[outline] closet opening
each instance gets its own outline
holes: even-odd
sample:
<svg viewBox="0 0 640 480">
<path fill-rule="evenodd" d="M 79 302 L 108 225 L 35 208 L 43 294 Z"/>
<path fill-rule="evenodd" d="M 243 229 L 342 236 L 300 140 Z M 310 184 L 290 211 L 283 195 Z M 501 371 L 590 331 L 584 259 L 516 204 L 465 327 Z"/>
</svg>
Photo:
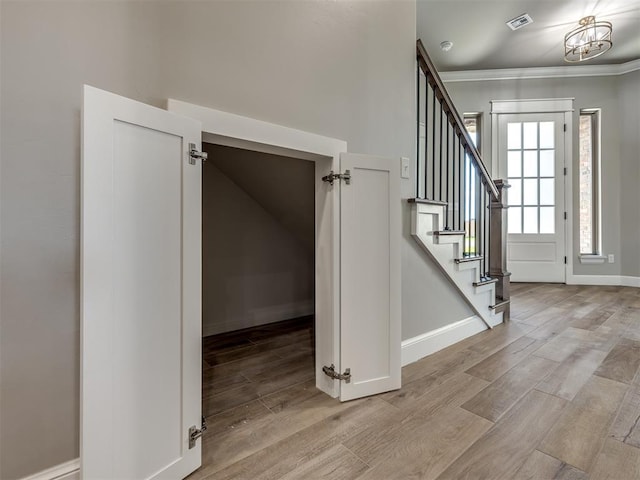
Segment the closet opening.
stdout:
<svg viewBox="0 0 640 480">
<path fill-rule="evenodd" d="M 243 426 L 252 419 L 277 412 L 302 390 L 312 395 L 322 394 L 315 386 L 315 162 L 307 160 L 210 143 L 202 143 L 208 159 L 203 165 L 202 194 L 202 411 L 209 428 L 203 442 L 203 467 L 208 463 L 208 451 L 221 437 L 230 434 L 228 420 L 239 415 Z"/>
</svg>

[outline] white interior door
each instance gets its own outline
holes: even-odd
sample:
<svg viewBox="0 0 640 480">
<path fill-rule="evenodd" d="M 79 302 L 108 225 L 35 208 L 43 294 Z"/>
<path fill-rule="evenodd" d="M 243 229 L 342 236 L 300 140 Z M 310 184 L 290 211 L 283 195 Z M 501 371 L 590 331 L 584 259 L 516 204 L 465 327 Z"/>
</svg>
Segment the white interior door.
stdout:
<svg viewBox="0 0 640 480">
<path fill-rule="evenodd" d="M 201 425 L 201 163 L 189 163 L 188 144 L 193 143 L 200 147 L 201 128 L 199 122 L 90 87 L 84 87 L 82 166 L 81 421 L 81 473 L 83 479 L 180 479 L 199 467 L 201 462 L 200 440 L 193 449 L 189 447 L 188 428 Z"/>
<path fill-rule="evenodd" d="M 348 368 L 352 377 L 348 382 L 342 381 L 340 399 L 344 401 L 400 388 L 401 380 L 400 239 L 401 235 L 399 178 L 399 161 L 363 155 L 341 154 L 341 172 L 350 171 L 350 185 L 339 181 L 341 210 L 340 219 L 340 297 L 341 311 L 340 344 L 341 374 Z"/>
<path fill-rule="evenodd" d="M 505 172 L 511 187 L 508 191 L 508 223 L 507 268 L 512 273 L 511 281 L 546 282 L 565 282 L 565 252 L 564 129 L 564 113 L 547 113 L 543 114 L 522 114 L 500 115 L 499 126 L 499 153 L 500 171 Z"/>
</svg>

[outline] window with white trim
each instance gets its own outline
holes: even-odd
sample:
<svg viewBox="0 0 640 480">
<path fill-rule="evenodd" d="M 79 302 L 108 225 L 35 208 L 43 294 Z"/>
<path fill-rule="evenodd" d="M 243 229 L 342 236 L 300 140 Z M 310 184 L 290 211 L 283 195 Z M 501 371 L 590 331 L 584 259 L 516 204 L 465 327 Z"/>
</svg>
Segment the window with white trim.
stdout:
<svg viewBox="0 0 640 480">
<path fill-rule="evenodd" d="M 581 255 L 599 255 L 601 251 L 600 238 L 600 152 L 599 144 L 600 134 L 600 109 L 584 109 L 580 111 L 579 122 L 579 242 Z"/>
<path fill-rule="evenodd" d="M 476 167 L 471 161 L 470 155 L 466 154 L 465 157 L 464 173 L 465 183 L 464 185 L 465 197 L 464 227 L 465 233 L 463 250 L 465 255 L 477 255 L 476 236 L 477 231 L 476 206 L 476 200 L 477 196 L 476 187 L 476 182 L 472 181 L 472 174 L 477 175 Z M 465 127 L 473 144 L 480 153 L 481 149 L 481 114 L 476 112 L 463 114 L 463 119 Z"/>
</svg>

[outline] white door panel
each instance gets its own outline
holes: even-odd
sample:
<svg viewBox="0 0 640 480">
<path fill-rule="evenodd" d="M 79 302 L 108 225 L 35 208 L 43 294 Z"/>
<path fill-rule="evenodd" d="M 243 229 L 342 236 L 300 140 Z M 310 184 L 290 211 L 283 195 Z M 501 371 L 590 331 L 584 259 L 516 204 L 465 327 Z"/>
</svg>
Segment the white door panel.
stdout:
<svg viewBox="0 0 640 480">
<path fill-rule="evenodd" d="M 351 183 L 340 182 L 341 215 L 340 228 L 341 250 L 341 335 L 340 339 L 341 370 L 350 369 L 352 379 L 348 382 L 341 382 L 341 401 L 348 400 L 400 388 L 401 372 L 400 351 L 401 341 L 400 294 L 400 226 L 399 161 L 363 155 L 341 154 L 341 172 L 350 171 Z"/>
<path fill-rule="evenodd" d="M 115 120 L 114 125 L 114 252 L 114 302 L 113 324 L 118 331 L 118 341 L 113 344 L 113 369 L 119 373 L 118 386 L 119 414 L 113 417 L 113 427 L 120 439 L 115 445 L 114 457 L 122 460 L 115 463 L 114 478 L 145 478 L 162 466 L 164 459 L 178 460 L 181 453 L 181 443 L 174 433 L 180 430 L 180 418 L 176 415 L 165 415 L 166 421 L 156 421 L 165 412 L 179 411 L 182 386 L 180 324 L 175 320 L 180 318 L 181 240 L 181 204 L 180 163 L 173 160 L 181 155 L 181 138 Z M 128 452 L 136 451 L 149 438 L 168 438 L 173 442 L 160 442 L 144 456 L 133 458 Z M 146 425 L 146 429 L 139 430 L 140 425 Z"/>
<path fill-rule="evenodd" d="M 565 208 L 564 175 L 564 113 L 547 113 L 542 114 L 522 114 L 500 115 L 498 126 L 498 153 L 499 171 L 505 172 L 510 187 L 507 192 L 508 204 L 508 219 L 507 268 L 512 274 L 511 281 L 550 282 L 565 282 L 565 233 L 564 214 Z"/>
<path fill-rule="evenodd" d="M 556 262 L 558 259 L 558 253 L 557 244 L 554 242 L 547 243 L 531 241 L 531 242 L 522 241 L 517 243 L 512 243 L 508 253 L 508 259 L 512 262 Z"/>
<path fill-rule="evenodd" d="M 201 461 L 200 441 L 193 450 L 188 448 L 188 430 L 191 425 L 200 426 L 201 412 L 200 224 L 201 220 L 201 164 L 189 165 L 187 152 L 189 143 L 200 144 L 201 129 L 198 122 L 91 87 L 85 87 L 83 116 L 82 235 L 82 306 L 81 471 L 83 479 L 132 479 L 183 478 L 198 467 Z"/>
</svg>

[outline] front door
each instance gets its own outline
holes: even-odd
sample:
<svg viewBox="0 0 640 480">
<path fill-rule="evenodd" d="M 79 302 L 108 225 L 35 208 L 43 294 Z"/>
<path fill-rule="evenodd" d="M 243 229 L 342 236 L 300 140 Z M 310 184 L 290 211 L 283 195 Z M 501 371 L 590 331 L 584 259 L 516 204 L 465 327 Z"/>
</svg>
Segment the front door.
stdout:
<svg viewBox="0 0 640 480">
<path fill-rule="evenodd" d="M 199 122 L 85 85 L 84 93 L 82 146 L 81 359 L 81 474 L 83 479 L 181 479 L 201 465 L 200 441 L 189 443 L 189 427 L 201 427 L 201 162 L 189 159 L 189 143 L 200 146 L 201 130 Z"/>
<path fill-rule="evenodd" d="M 512 273 L 511 280 L 517 282 L 565 282 L 565 246 L 564 137 L 564 113 L 547 113 L 543 114 L 518 114 L 500 115 L 498 134 L 499 149 L 498 158 L 500 172 L 505 173 L 510 185 L 508 192 L 508 223 L 507 268 Z"/>
</svg>

